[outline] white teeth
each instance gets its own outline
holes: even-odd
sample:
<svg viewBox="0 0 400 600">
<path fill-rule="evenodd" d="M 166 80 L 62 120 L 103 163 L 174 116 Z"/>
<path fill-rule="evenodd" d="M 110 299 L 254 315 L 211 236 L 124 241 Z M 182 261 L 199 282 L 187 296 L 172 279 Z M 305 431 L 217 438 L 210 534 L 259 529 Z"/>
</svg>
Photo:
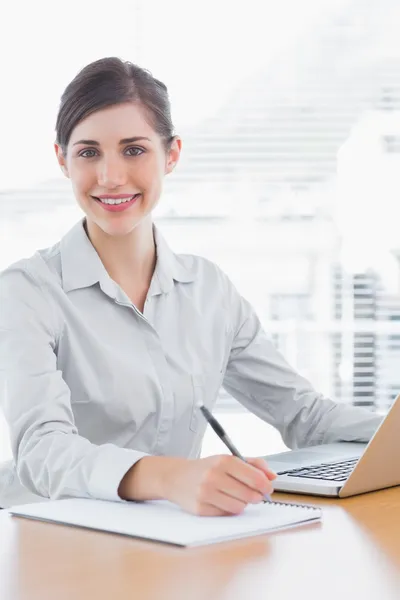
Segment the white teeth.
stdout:
<svg viewBox="0 0 400 600">
<path fill-rule="evenodd" d="M 105 198 L 99 199 L 101 203 L 116 205 L 123 203 L 130 202 L 136 195 L 135 193 L 135 195 L 125 199 L 119 199 Z"/>
</svg>

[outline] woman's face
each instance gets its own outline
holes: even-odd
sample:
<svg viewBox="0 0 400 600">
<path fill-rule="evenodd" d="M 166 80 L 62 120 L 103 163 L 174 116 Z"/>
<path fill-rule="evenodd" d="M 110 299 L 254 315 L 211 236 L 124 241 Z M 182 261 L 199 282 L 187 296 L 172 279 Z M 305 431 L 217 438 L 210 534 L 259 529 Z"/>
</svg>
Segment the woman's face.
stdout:
<svg viewBox="0 0 400 600">
<path fill-rule="evenodd" d="M 164 176 L 170 173 L 179 159 L 181 144 L 180 138 L 175 138 L 170 149 L 166 150 L 162 139 L 146 120 L 144 111 L 140 105 L 133 103 L 126 103 L 105 108 L 90 115 L 74 128 L 69 141 L 66 156 L 64 156 L 60 147 L 55 145 L 58 161 L 65 175 L 70 178 L 75 196 L 79 205 L 87 216 L 87 220 L 96 225 L 108 235 L 121 236 L 128 234 L 149 215 L 158 202 L 161 194 Z M 111 203 L 119 200 L 128 200 L 128 202 L 115 205 Z"/>
</svg>

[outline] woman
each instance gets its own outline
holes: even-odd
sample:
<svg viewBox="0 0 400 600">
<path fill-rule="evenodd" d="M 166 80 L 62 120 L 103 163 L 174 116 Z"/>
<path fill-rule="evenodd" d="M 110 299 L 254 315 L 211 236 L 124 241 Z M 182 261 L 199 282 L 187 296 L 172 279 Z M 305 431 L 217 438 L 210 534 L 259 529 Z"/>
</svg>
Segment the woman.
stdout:
<svg viewBox="0 0 400 600">
<path fill-rule="evenodd" d="M 199 458 L 206 423 L 199 413 L 199 402 L 211 409 L 222 385 L 247 408 L 279 429 L 287 446 L 295 447 L 341 440 L 368 440 L 381 420 L 369 411 L 336 404 L 316 393 L 310 384 L 290 368 L 268 340 L 255 313 L 217 266 L 200 257 L 174 254 L 152 222 L 152 212 L 160 198 L 164 177 L 174 169 L 180 157 L 181 139 L 173 133 L 167 89 L 147 71 L 116 58 L 106 58 L 86 66 L 68 86 L 63 94 L 57 120 L 55 150 L 62 172 L 70 179 L 76 200 L 85 215 L 60 242 L 8 267 L 0 276 L 0 368 L 4 383 L 1 399 L 10 431 L 14 461 L 2 468 L 0 482 L 0 505 L 5 506 L 44 498 L 83 497 L 120 501 L 166 498 L 192 513 L 204 515 L 239 514 L 248 503 L 260 502 L 264 494 L 271 493 L 274 475 L 263 460 L 255 458 L 246 463 L 231 455 Z"/>
</svg>

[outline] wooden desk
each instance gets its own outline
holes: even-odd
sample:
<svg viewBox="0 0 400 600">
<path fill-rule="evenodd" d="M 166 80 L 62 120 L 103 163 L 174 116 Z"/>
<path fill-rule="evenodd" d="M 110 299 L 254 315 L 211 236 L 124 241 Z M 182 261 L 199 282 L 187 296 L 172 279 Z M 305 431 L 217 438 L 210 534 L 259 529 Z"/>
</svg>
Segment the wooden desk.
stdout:
<svg viewBox="0 0 400 600">
<path fill-rule="evenodd" d="M 109 534 L 44 523 L 13 517 L 0 511 L 0 599 L 5 600 L 116 600 L 128 598 L 143 600 L 221 600 L 274 598 L 278 600 L 297 598 L 312 600 L 358 600 L 400 600 L 400 487 L 343 500 L 328 500 L 302 496 L 296 498 L 324 508 L 323 522 L 249 539 L 192 549 L 181 549 Z M 294 496 L 275 494 L 275 499 L 296 500 Z"/>
</svg>

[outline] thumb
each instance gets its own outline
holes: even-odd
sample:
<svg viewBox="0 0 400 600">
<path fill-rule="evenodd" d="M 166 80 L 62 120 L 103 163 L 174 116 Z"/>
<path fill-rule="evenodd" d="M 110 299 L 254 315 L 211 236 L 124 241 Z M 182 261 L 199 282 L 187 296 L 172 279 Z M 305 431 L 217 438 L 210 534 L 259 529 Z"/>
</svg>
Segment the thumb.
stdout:
<svg viewBox="0 0 400 600">
<path fill-rule="evenodd" d="M 269 467 L 267 462 L 264 459 L 260 458 L 246 458 L 246 461 L 253 466 L 261 470 L 265 473 L 269 480 L 274 480 L 277 476 L 277 474 Z"/>
</svg>

